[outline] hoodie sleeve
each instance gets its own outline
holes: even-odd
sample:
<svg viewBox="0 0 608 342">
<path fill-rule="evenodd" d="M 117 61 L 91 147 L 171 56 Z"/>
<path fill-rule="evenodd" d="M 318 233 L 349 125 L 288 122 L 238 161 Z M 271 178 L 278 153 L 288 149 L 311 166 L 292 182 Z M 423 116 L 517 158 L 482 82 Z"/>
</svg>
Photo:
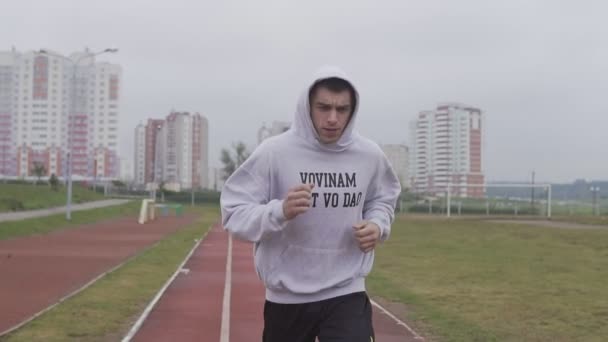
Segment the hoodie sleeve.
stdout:
<svg viewBox="0 0 608 342">
<path fill-rule="evenodd" d="M 373 222 L 379 226 L 381 231 L 381 241 L 385 241 L 390 234 L 391 229 L 391 225 L 394 219 L 394 212 L 397 201 L 401 191 L 401 186 L 398 179 L 389 162 L 381 151 L 382 157 L 378 164 L 375 176 L 368 190 L 364 204 L 363 213 L 363 219 Z"/>
<path fill-rule="evenodd" d="M 254 152 L 228 179 L 223 187 L 220 200 L 223 227 L 237 238 L 253 242 L 259 242 L 267 233 L 281 231 L 286 225 L 287 221 L 283 213 L 283 201 L 277 199 L 269 200 L 270 194 L 270 166 L 260 145 Z"/>
</svg>

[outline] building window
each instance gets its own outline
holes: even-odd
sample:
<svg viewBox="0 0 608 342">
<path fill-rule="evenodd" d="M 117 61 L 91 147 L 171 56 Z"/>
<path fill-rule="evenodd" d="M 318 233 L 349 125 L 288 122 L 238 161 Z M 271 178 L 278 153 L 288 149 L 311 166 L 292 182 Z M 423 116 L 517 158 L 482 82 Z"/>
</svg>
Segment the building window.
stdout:
<svg viewBox="0 0 608 342">
<path fill-rule="evenodd" d="M 472 117 L 472 129 L 478 130 L 480 126 L 480 116 L 477 114 L 473 114 Z"/>
</svg>

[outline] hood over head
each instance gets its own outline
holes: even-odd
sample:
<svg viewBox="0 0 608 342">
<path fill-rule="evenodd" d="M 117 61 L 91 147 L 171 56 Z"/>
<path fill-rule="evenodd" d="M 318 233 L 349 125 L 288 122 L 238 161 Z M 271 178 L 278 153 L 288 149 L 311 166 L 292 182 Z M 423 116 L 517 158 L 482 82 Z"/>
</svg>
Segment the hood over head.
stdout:
<svg viewBox="0 0 608 342">
<path fill-rule="evenodd" d="M 292 128 L 295 134 L 305 139 L 306 141 L 323 150 L 338 152 L 345 150 L 352 144 L 355 133 L 354 128 L 357 113 L 360 105 L 359 94 L 353 82 L 346 74 L 346 73 L 337 67 L 331 66 L 326 66 L 319 69 L 314 75 L 312 80 L 302 92 L 299 99 L 294 117 Z M 319 140 L 319 136 L 314 127 L 311 117 L 311 112 L 309 98 L 309 93 L 314 84 L 321 80 L 330 78 L 337 78 L 345 80 L 353 87 L 356 99 L 356 104 L 351 115 L 350 120 L 344 130 L 340 138 L 336 143 L 330 144 L 324 144 Z"/>
</svg>

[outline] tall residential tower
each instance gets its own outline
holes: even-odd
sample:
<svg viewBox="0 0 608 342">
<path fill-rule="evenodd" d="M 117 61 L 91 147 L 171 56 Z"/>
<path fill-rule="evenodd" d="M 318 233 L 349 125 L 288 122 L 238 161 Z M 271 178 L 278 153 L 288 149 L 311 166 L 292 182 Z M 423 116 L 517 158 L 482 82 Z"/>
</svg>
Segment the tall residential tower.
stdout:
<svg viewBox="0 0 608 342">
<path fill-rule="evenodd" d="M 54 52 L 41 53 L 32 51 L 23 53 L 13 50 L 0 52 L 0 175 L 21 177 L 31 175 L 34 163 L 41 163 L 49 174 L 65 176 L 68 147 L 71 142 L 72 160 L 72 174 L 77 178 L 118 177 L 120 169 L 118 163 L 118 132 L 120 112 L 121 69 L 119 65 L 96 61 L 89 50 L 78 52 L 66 57 Z"/>
<path fill-rule="evenodd" d="M 484 195 L 484 176 L 482 166 L 482 154 L 483 118 L 481 109 L 461 104 L 452 103 L 440 104 L 435 111 L 422 111 L 410 125 L 411 135 L 411 164 L 410 174 L 412 178 L 412 188 L 414 192 L 434 194 L 445 193 L 449 184 L 452 192 L 456 195 L 468 197 L 480 197 Z"/>
<path fill-rule="evenodd" d="M 209 175 L 208 166 L 208 122 L 206 118 L 198 113 L 191 114 L 187 112 L 172 112 L 163 120 L 149 119 L 145 127 L 141 124 L 135 128 L 135 179 L 137 184 L 144 185 L 152 183 L 157 184 L 164 183 L 168 189 L 176 190 L 192 188 L 209 188 L 208 179 Z"/>
</svg>

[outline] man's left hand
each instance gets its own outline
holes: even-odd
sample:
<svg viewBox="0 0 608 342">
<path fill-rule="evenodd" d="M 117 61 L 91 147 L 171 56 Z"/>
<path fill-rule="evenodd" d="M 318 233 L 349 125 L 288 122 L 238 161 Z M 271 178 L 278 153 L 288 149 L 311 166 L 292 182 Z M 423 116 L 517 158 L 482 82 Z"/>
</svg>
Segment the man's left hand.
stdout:
<svg viewBox="0 0 608 342">
<path fill-rule="evenodd" d="M 355 236 L 359 244 L 360 249 L 365 253 L 372 251 L 380 238 L 381 232 L 380 227 L 374 223 L 369 221 L 361 221 L 353 226 Z"/>
</svg>

